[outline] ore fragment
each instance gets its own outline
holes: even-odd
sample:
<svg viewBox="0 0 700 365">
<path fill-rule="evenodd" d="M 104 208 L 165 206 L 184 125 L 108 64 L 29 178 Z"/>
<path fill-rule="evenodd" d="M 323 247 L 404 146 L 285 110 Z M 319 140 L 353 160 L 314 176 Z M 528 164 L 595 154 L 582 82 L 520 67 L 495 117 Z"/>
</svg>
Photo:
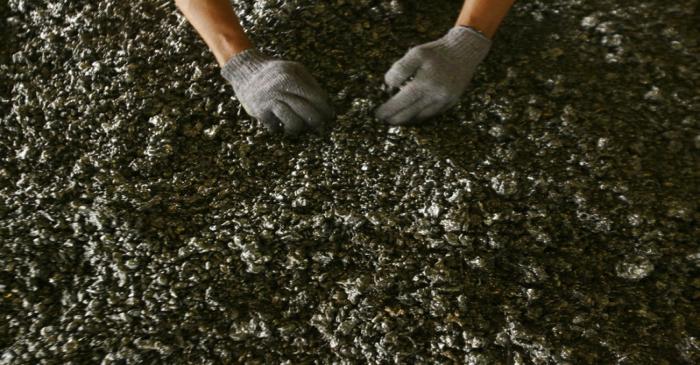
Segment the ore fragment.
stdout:
<svg viewBox="0 0 700 365">
<path fill-rule="evenodd" d="M 575 364 L 700 364 L 697 330 L 700 257 L 698 246 L 698 183 L 700 50 L 697 1 L 520 1 L 514 8 L 459 106 L 419 127 L 388 127 L 373 119 L 373 110 L 389 96 L 381 86 L 384 72 L 412 46 L 438 38 L 453 24 L 460 2 L 387 0 L 233 0 L 239 15 L 257 45 L 273 56 L 303 62 L 331 94 L 339 117 L 330 135 L 291 141 L 269 135 L 245 112 L 219 74 L 213 58 L 170 1 L 9 1 L 0 2 L 0 317 L 0 364 L 361 363 Z"/>
</svg>

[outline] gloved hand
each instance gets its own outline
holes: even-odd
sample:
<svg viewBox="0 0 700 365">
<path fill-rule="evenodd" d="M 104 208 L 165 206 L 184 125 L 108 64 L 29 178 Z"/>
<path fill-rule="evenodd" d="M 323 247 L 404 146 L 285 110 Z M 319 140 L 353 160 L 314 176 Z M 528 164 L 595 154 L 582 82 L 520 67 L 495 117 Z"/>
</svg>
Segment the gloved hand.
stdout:
<svg viewBox="0 0 700 365">
<path fill-rule="evenodd" d="M 237 97 L 249 115 L 259 120 L 270 130 L 276 132 L 284 131 L 289 135 L 296 136 L 306 129 L 310 128 L 324 134 L 335 115 L 328 96 L 316 81 L 300 63 L 272 59 L 253 49 L 249 49 L 234 56 L 223 66 L 221 74 L 233 87 Z"/>
<path fill-rule="evenodd" d="M 487 55 L 491 46 L 491 40 L 473 29 L 464 27 L 455 27 L 439 40 L 421 45 L 412 49 L 401 59 L 394 64 L 385 76 L 385 83 L 392 88 L 400 88 L 399 92 L 387 102 L 378 108 L 376 117 L 393 125 L 400 125 L 424 120 L 454 107 L 467 88 L 477 67 Z"/>
</svg>

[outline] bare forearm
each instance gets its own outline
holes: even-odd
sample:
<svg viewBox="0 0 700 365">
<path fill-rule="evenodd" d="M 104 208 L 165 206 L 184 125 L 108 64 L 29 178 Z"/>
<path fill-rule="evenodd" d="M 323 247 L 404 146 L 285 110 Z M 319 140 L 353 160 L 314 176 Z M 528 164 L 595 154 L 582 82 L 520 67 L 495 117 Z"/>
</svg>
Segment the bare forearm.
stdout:
<svg viewBox="0 0 700 365">
<path fill-rule="evenodd" d="M 240 24 L 239 20 L 235 14 L 229 0 L 175 0 L 177 6 L 213 52 L 219 64 L 223 65 L 234 55 L 247 49 L 253 47 Z"/>
<path fill-rule="evenodd" d="M 470 26 L 484 33 L 487 37 L 492 38 L 495 34 L 502 21 L 512 6 L 515 0 L 465 0 L 465 2 L 456 25 L 466 26 Z"/>
</svg>

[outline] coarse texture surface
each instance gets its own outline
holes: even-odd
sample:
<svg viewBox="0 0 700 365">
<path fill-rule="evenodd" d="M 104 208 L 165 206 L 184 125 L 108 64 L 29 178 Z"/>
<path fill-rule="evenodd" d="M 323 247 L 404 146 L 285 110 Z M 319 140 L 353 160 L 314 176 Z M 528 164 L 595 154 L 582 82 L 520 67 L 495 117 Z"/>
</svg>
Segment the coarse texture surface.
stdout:
<svg viewBox="0 0 700 365">
<path fill-rule="evenodd" d="M 0 7 L 0 364 L 68 363 L 344 363 L 595 364 L 700 364 L 698 209 L 700 134 L 700 19 L 697 0 L 624 2 L 596 0 L 521 1 L 514 9 L 459 108 L 418 128 L 391 129 L 372 118 L 375 107 L 388 98 L 379 88 L 385 71 L 412 46 L 439 38 L 452 26 L 460 1 L 235 1 L 245 24 L 265 52 L 304 63 L 330 92 L 340 115 L 332 135 L 291 141 L 269 135 L 242 111 L 207 50 L 170 1 L 49 1 L 7 0 Z"/>
</svg>

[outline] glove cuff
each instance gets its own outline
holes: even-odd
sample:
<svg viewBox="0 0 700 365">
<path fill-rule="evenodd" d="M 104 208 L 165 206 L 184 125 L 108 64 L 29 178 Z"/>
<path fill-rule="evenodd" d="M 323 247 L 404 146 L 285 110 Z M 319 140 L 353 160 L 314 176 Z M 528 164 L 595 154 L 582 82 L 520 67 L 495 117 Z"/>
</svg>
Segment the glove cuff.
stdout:
<svg viewBox="0 0 700 365">
<path fill-rule="evenodd" d="M 492 41 L 484 35 L 477 31 L 469 27 L 458 26 L 451 29 L 443 38 L 443 44 L 450 49 L 455 51 L 460 58 L 476 58 L 479 63 L 486 57 L 492 45 Z"/>
<path fill-rule="evenodd" d="M 270 61 L 269 57 L 252 48 L 235 55 L 229 59 L 221 69 L 221 75 L 229 82 L 234 85 L 246 82 L 254 74 L 263 68 L 266 63 Z"/>
</svg>

